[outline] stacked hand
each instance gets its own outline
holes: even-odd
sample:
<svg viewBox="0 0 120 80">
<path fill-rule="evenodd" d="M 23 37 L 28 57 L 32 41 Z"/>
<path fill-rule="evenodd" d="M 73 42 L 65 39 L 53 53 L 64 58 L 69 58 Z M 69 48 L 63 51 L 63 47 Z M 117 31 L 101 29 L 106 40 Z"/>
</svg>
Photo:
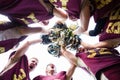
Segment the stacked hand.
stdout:
<svg viewBox="0 0 120 80">
<path fill-rule="evenodd" d="M 47 35 L 43 35 L 42 37 L 43 41 L 42 43 L 46 44 L 53 43 L 49 45 L 48 48 L 48 52 L 53 55 L 55 56 L 59 56 L 60 55 L 60 51 L 58 50 L 60 50 L 60 46 L 65 46 L 66 48 L 75 49 L 76 50 L 79 46 L 81 44 L 81 40 L 78 35 L 74 35 L 73 32 L 73 30 L 69 28 L 66 28 L 68 27 L 64 24 L 59 22 L 60 23 L 58 23 L 55 25 L 54 26 L 51 30 L 51 33 Z"/>
</svg>

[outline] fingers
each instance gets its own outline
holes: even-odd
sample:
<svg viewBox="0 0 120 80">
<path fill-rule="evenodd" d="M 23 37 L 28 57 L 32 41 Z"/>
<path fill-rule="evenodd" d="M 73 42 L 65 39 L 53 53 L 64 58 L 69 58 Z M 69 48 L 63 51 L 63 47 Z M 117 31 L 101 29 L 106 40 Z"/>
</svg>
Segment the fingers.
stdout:
<svg viewBox="0 0 120 80">
<path fill-rule="evenodd" d="M 77 49 L 78 52 L 81 53 L 79 52 L 84 52 L 85 50 L 85 48 L 81 47 Z"/>
</svg>

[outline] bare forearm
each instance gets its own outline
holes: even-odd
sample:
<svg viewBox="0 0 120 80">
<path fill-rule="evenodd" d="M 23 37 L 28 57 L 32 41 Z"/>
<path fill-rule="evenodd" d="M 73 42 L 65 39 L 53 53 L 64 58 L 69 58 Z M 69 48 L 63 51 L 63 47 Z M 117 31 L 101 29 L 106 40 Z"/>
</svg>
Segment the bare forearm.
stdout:
<svg viewBox="0 0 120 80">
<path fill-rule="evenodd" d="M 28 27 L 26 28 L 21 28 L 17 30 L 19 30 L 21 34 L 28 35 L 38 33 L 46 33 L 47 34 L 49 32 L 41 27 L 37 27 L 31 28 L 33 27 Z"/>
<path fill-rule="evenodd" d="M 71 65 L 70 66 L 70 67 L 66 73 L 66 77 L 67 75 L 66 80 L 71 80 L 71 78 L 74 72 L 77 65 L 77 58 L 74 56 L 75 55 L 65 49 L 64 45 L 62 48 L 61 46 L 61 55 L 67 59 Z"/>
<path fill-rule="evenodd" d="M 66 80 L 71 80 L 73 74 L 76 68 L 76 65 L 72 64 L 71 65 L 69 69 L 66 74 L 67 78 Z"/>
<path fill-rule="evenodd" d="M 42 39 L 35 39 L 37 40 L 28 41 L 30 46 L 31 45 L 38 43 L 41 43 L 42 41 Z"/>
<path fill-rule="evenodd" d="M 87 30 L 88 28 L 90 17 L 90 10 L 88 5 L 83 8 L 85 9 L 82 9 L 80 17 L 81 26 L 83 30 L 83 32 Z"/>
<path fill-rule="evenodd" d="M 54 15 L 60 18 L 64 21 L 68 18 L 68 16 L 66 12 L 59 8 L 54 8 L 53 13 Z"/>
<path fill-rule="evenodd" d="M 118 39 L 111 39 L 103 41 L 101 41 L 95 44 L 89 44 L 82 41 L 81 44 L 85 49 L 89 49 L 98 48 L 113 48 L 117 45 L 120 44 L 120 38 L 116 38 Z"/>
<path fill-rule="evenodd" d="M 17 49 L 15 55 L 14 54 L 13 58 L 19 58 L 24 55 L 30 46 L 34 44 L 39 43 L 43 40 L 39 39 L 36 39 L 38 40 L 27 41 Z"/>
<path fill-rule="evenodd" d="M 77 57 L 76 59 L 75 55 L 68 51 L 64 50 L 63 52 L 62 50 L 62 55 L 67 59 L 68 59 L 69 62 L 75 65 L 77 65 Z"/>
<path fill-rule="evenodd" d="M 80 21 L 81 25 L 82 26 L 78 27 L 79 28 L 75 30 L 74 33 L 75 34 L 80 34 L 86 31 L 87 31 L 89 23 L 90 17 L 90 13 L 89 6 L 85 6 L 81 11 L 80 16 Z"/>
</svg>

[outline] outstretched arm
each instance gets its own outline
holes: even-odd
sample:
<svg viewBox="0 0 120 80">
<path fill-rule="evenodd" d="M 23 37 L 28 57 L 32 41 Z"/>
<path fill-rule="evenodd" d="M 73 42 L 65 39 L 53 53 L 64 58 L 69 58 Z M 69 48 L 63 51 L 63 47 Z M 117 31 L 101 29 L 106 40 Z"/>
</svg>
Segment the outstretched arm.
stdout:
<svg viewBox="0 0 120 80">
<path fill-rule="evenodd" d="M 90 13 L 89 2 L 88 1 L 86 2 L 85 3 L 82 8 L 82 6 L 81 5 L 82 9 L 81 7 L 80 20 L 81 26 L 76 30 L 74 32 L 75 34 L 79 34 L 84 32 L 87 31 L 89 23 L 90 17 Z M 83 1 L 84 1 L 85 0 L 83 0 Z"/>
<path fill-rule="evenodd" d="M 40 42 L 42 41 L 39 39 L 38 40 L 28 41 L 17 49 L 14 51 L 16 51 L 15 54 L 12 55 L 8 61 L 7 65 L 5 67 L 2 72 L 4 73 L 4 71 L 9 70 L 7 69 L 11 68 L 11 66 L 15 65 L 16 62 L 19 61 L 19 60 L 25 53 L 28 49 L 30 45 Z M 2 74 L 3 73 L 0 74 L 1 76 Z"/>
<path fill-rule="evenodd" d="M 66 58 L 69 62 L 75 65 L 77 65 L 77 57 L 73 54 L 65 49 L 65 47 L 61 47 L 61 55 Z"/>
<path fill-rule="evenodd" d="M 82 41 L 81 40 L 81 45 L 86 49 L 100 48 L 109 48 L 118 47 L 116 46 L 120 44 L 120 38 L 116 38 L 118 39 L 111 39 L 103 41 L 101 41 L 95 44 L 89 44 Z"/>
<path fill-rule="evenodd" d="M 19 31 L 17 32 L 20 32 L 20 34 L 27 35 L 38 33 L 41 33 L 48 34 L 49 32 L 50 31 L 41 27 L 17 27 L 15 28 Z"/>
<path fill-rule="evenodd" d="M 77 64 L 77 58 L 71 53 L 64 48 L 66 47 L 61 47 L 61 55 L 67 59 L 69 60 L 67 61 L 69 61 L 71 65 L 66 74 L 67 78 L 66 76 L 66 80 L 71 80 L 73 74 L 76 68 Z"/>
<path fill-rule="evenodd" d="M 71 65 L 66 74 L 67 78 L 66 76 L 67 79 L 65 80 L 71 80 L 73 74 L 76 68 L 76 65 L 75 65 L 71 63 Z"/>
<path fill-rule="evenodd" d="M 63 20 L 63 23 L 68 17 L 68 16 L 67 12 L 60 8 L 54 8 L 53 13 L 53 14 L 62 20 Z"/>
<path fill-rule="evenodd" d="M 53 15 L 57 17 L 62 19 L 64 21 L 68 18 L 68 14 L 67 14 L 65 10 L 64 12 L 64 10 L 60 8 L 56 8 L 52 3 L 48 2 L 44 2 L 43 0 L 39 0 L 41 4 L 45 7 L 47 11 L 51 13 L 51 11 Z"/>
<path fill-rule="evenodd" d="M 11 59 L 16 60 L 17 60 L 22 56 L 23 56 L 30 46 L 36 43 L 40 43 L 41 41 L 41 39 L 37 39 L 39 40 L 28 41 L 26 42 L 16 50 L 15 54 L 11 57 Z"/>
</svg>

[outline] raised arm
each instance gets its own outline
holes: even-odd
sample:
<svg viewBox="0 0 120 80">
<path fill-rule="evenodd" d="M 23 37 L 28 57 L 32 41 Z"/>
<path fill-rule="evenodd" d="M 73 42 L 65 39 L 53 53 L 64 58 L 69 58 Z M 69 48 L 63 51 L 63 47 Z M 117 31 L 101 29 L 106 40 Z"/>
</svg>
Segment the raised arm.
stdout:
<svg viewBox="0 0 120 80">
<path fill-rule="evenodd" d="M 66 77 L 67 75 L 66 80 L 71 80 L 72 78 L 72 76 L 76 68 L 76 65 L 75 65 L 71 63 L 71 65 L 67 72 L 66 73 Z"/>
<path fill-rule="evenodd" d="M 67 75 L 66 80 L 71 80 L 73 74 L 76 68 L 77 64 L 77 58 L 71 53 L 64 48 L 66 47 L 61 47 L 61 55 L 67 59 L 70 63 L 70 67 L 66 73 L 66 77 Z"/>
<path fill-rule="evenodd" d="M 88 25 L 89 25 L 89 20 L 90 20 L 90 8 L 89 8 L 89 3 L 88 0 L 85 0 L 85 1 L 88 1 L 84 3 L 81 7 L 83 8 L 81 8 L 81 13 L 80 13 L 80 23 L 81 23 L 81 26 L 77 30 L 74 31 L 75 34 L 79 34 L 84 32 L 87 31 L 88 28 Z M 83 0 L 84 1 L 84 0 Z"/>
<path fill-rule="evenodd" d="M 61 47 L 61 55 L 66 58 L 69 62 L 75 65 L 77 65 L 77 57 L 75 55 L 68 51 L 63 47 Z"/>
<path fill-rule="evenodd" d="M 15 54 L 10 58 L 16 60 L 17 60 L 22 56 L 23 56 L 30 46 L 36 43 L 40 43 L 41 41 L 41 39 L 37 39 L 39 40 L 28 41 L 26 42 L 16 50 Z"/>
</svg>

